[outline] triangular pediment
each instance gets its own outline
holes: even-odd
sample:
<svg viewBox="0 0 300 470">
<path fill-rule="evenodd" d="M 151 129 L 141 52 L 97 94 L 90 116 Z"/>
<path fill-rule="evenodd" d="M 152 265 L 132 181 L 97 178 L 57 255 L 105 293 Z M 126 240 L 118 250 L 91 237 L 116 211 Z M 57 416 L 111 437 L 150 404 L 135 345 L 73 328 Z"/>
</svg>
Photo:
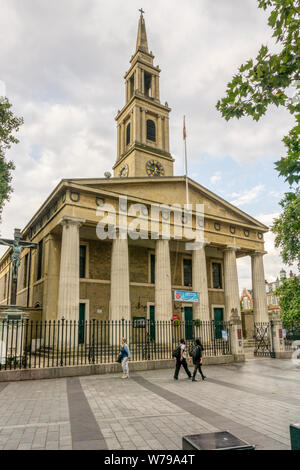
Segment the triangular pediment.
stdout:
<svg viewBox="0 0 300 470">
<path fill-rule="evenodd" d="M 140 199 L 146 203 L 175 204 L 185 205 L 186 201 L 186 183 L 184 177 L 169 177 L 167 178 L 126 178 L 122 179 L 118 178 L 108 179 L 79 179 L 69 180 L 70 183 L 99 190 L 103 190 Z M 204 213 L 207 217 L 225 220 L 233 224 L 241 224 L 258 228 L 263 231 L 267 231 L 268 227 L 194 181 L 189 178 L 189 203 L 194 204 L 204 204 Z"/>
</svg>

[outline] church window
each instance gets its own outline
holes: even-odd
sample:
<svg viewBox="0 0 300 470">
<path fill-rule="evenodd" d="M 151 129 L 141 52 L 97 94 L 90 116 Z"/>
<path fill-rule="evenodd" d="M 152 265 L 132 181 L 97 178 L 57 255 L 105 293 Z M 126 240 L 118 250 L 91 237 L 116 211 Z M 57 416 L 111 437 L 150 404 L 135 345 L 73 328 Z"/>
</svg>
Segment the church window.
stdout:
<svg viewBox="0 0 300 470">
<path fill-rule="evenodd" d="M 212 274 L 213 288 L 216 289 L 222 289 L 222 276 L 221 263 L 212 263 Z"/>
<path fill-rule="evenodd" d="M 129 123 L 126 128 L 126 145 L 129 145 L 130 144 L 131 136 L 131 127 L 130 123 Z"/>
<path fill-rule="evenodd" d="M 24 261 L 24 271 L 23 284 L 23 288 L 25 288 L 27 287 L 28 273 L 28 256 L 29 258 L 28 252 L 25 256 Z"/>
<path fill-rule="evenodd" d="M 192 260 L 190 259 L 185 259 L 183 260 L 184 274 L 184 286 L 191 287 L 192 285 Z"/>
<path fill-rule="evenodd" d="M 80 261 L 79 265 L 80 269 L 80 278 L 85 278 L 86 276 L 86 254 L 87 250 L 86 249 L 86 245 L 80 245 Z"/>
<path fill-rule="evenodd" d="M 43 240 L 41 240 L 38 245 L 38 257 L 37 274 L 37 280 L 40 280 L 42 277 L 42 269 L 43 251 Z"/>
<path fill-rule="evenodd" d="M 147 140 L 156 141 L 156 129 L 154 121 L 150 120 L 147 120 Z"/>
<path fill-rule="evenodd" d="M 150 272 L 151 276 L 151 284 L 155 284 L 155 256 L 156 255 L 152 254 L 150 256 L 150 268 L 151 274 Z"/>
</svg>

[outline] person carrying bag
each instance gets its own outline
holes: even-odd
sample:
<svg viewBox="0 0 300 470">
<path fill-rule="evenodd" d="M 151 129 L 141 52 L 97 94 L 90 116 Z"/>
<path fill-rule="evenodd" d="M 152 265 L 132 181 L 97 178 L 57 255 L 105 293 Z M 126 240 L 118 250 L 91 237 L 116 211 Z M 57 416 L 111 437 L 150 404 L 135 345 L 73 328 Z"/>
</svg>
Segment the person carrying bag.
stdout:
<svg viewBox="0 0 300 470">
<path fill-rule="evenodd" d="M 121 341 L 121 349 L 119 359 L 121 363 L 123 371 L 123 374 L 122 379 L 130 378 L 129 377 L 129 371 L 128 362 L 130 359 L 130 350 L 125 338 L 122 338 Z"/>
<path fill-rule="evenodd" d="M 202 353 L 203 347 L 199 339 L 196 339 L 195 344 L 191 351 L 189 353 L 192 359 L 194 365 L 194 369 L 192 381 L 197 381 L 195 377 L 198 369 L 199 371 L 203 381 L 206 377 L 204 375 L 201 368 L 202 364 Z"/>
</svg>

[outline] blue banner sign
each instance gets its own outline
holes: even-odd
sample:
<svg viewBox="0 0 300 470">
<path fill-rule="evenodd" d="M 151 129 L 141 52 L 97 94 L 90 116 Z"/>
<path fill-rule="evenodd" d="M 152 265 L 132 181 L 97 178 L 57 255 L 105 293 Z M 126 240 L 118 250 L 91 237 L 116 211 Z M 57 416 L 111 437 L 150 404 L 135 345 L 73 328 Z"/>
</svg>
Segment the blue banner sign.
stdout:
<svg viewBox="0 0 300 470">
<path fill-rule="evenodd" d="M 175 301 L 184 302 L 199 302 L 199 294 L 198 292 L 184 291 L 175 290 L 174 293 L 174 299 Z"/>
</svg>

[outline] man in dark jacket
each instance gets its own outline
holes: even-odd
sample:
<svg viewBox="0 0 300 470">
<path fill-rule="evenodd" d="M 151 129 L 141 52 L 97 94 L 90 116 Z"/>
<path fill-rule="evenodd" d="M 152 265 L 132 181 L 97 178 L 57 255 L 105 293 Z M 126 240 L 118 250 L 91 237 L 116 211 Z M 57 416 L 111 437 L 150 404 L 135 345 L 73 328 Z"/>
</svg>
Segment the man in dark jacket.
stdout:
<svg viewBox="0 0 300 470">
<path fill-rule="evenodd" d="M 203 381 L 206 377 L 204 375 L 202 371 L 201 364 L 202 366 L 202 352 L 203 348 L 199 339 L 196 339 L 194 348 L 193 349 L 192 353 L 192 358 L 194 366 L 194 369 L 192 381 L 196 381 L 196 374 L 198 369 L 200 373 Z"/>
<path fill-rule="evenodd" d="M 192 377 L 191 372 L 189 371 L 186 359 L 186 349 L 185 340 L 181 338 L 180 343 L 180 352 L 177 358 L 176 359 L 176 366 L 174 376 L 174 380 L 178 380 L 179 371 L 182 365 L 187 375 L 190 380 Z"/>
</svg>

